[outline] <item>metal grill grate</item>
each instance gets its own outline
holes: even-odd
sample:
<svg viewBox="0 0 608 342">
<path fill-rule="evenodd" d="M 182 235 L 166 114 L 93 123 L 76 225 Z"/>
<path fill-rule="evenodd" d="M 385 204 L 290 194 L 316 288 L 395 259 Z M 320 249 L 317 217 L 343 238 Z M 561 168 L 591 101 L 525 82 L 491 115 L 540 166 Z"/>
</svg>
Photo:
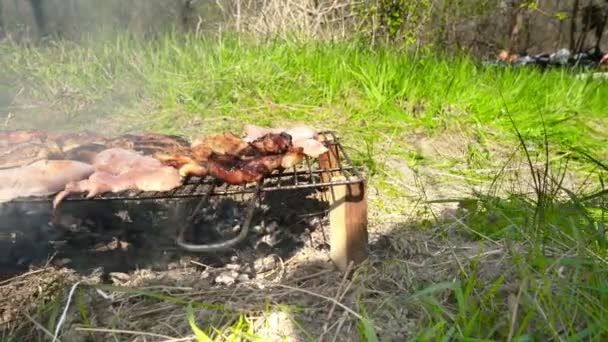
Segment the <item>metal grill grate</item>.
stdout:
<svg viewBox="0 0 608 342">
<path fill-rule="evenodd" d="M 86 201 L 113 200 L 118 201 L 137 200 L 171 199 L 226 195 L 267 192 L 296 189 L 313 188 L 321 189 L 330 186 L 357 183 L 362 181 L 362 177 L 358 168 L 354 167 L 352 161 L 340 143 L 338 136 L 332 131 L 319 132 L 322 141 L 329 150 L 327 157 L 336 161 L 337 167 L 330 168 L 321 166 L 320 159 L 305 157 L 304 161 L 294 168 L 280 172 L 276 171 L 272 174 L 264 178 L 261 182 L 238 186 L 226 184 L 210 176 L 202 178 L 198 177 L 191 177 L 185 180 L 183 185 L 168 192 L 145 192 L 132 190 L 116 193 L 106 193 L 88 199 L 84 194 L 72 194 L 64 199 L 64 201 Z M 50 201 L 53 197 L 37 197 L 35 198 L 20 198 L 13 201 L 18 202 L 31 202 Z M 330 173 L 335 179 L 327 180 Z"/>
</svg>

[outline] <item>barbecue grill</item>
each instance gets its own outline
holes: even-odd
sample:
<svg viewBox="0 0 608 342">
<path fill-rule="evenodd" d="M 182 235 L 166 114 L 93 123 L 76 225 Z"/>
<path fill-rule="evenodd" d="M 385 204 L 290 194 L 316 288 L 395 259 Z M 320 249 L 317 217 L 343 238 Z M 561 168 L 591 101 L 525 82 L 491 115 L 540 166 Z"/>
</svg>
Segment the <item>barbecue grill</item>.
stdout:
<svg viewBox="0 0 608 342">
<path fill-rule="evenodd" d="M 155 200 L 176 200 L 188 198 L 200 199 L 187 217 L 176 239 L 176 244 L 187 251 L 196 252 L 213 252 L 229 248 L 240 242 L 246 237 L 256 204 L 260 202 L 260 194 L 267 192 L 286 191 L 301 189 L 314 189 L 320 192 L 324 201 L 328 202 L 331 230 L 330 245 L 332 258 L 339 268 L 345 269 L 350 261 L 358 263 L 367 258 L 367 208 L 365 192 L 366 182 L 361 170 L 353 165 L 352 161 L 344 149 L 337 134 L 332 131 L 319 132 L 320 139 L 329 151 L 318 158 L 305 157 L 302 163 L 288 170 L 277 171 L 256 183 L 236 186 L 222 182 L 212 176 L 187 178 L 181 186 L 167 192 L 147 192 L 131 190 L 117 193 L 107 193 L 88 198 L 83 194 L 70 194 L 63 202 L 88 201 L 132 201 Z M 210 197 L 236 195 L 250 195 L 239 235 L 229 240 L 212 244 L 198 245 L 185 242 L 185 232 L 200 222 L 198 215 L 207 204 Z M 31 202 L 52 201 L 52 197 L 32 197 L 15 199 L 14 202 Z"/>
</svg>

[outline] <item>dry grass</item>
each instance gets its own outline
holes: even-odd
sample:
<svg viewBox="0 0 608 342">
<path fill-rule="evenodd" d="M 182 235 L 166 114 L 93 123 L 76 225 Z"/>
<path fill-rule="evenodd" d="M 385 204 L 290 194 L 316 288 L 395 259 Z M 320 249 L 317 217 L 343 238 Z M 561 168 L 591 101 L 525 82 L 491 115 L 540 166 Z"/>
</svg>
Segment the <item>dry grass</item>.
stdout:
<svg viewBox="0 0 608 342">
<path fill-rule="evenodd" d="M 291 341 L 314 339 L 349 341 L 358 339 L 361 317 L 361 307 L 365 307 L 365 316 L 374 318 L 372 325 L 378 335 L 395 339 L 412 338 L 415 331 L 414 327 L 425 314 L 415 301 L 407 305 L 407 300 L 424 284 L 439 284 L 452 281 L 451 277 L 460 271 L 469 273 L 473 263 L 478 263 L 477 275 L 481 281 L 489 281 L 510 267 L 511 258 L 504 243 L 472 243 L 455 236 L 448 239 L 449 245 L 437 240 L 440 230 L 454 228 L 440 227 L 421 233 L 406 227 L 395 226 L 388 230 L 384 227 L 372 227 L 371 258 L 348 277 L 334 270 L 325 252 L 305 250 L 292 259 L 277 263 L 274 267 L 250 280 L 228 286 L 214 285 L 211 280 L 224 271 L 190 262 L 167 272 L 138 271 L 128 275 L 118 275 L 113 278 L 113 285 L 100 284 L 99 279 L 86 281 L 77 292 L 78 301 L 73 301 L 61 338 L 66 341 L 82 340 L 87 336 L 96 340 L 105 340 L 111 336 L 120 341 L 131 341 L 137 336 L 155 340 L 194 340 L 192 330 L 188 323 L 186 307 L 192 304 L 197 324 L 204 328 L 217 327 L 226 340 L 250 330 L 255 335 L 271 339 L 281 336 Z M 15 296 L 28 290 L 15 288 L 17 283 L 40 281 L 40 272 L 6 281 L 5 287 L 12 287 L 11 295 Z M 46 289 L 45 294 L 65 294 L 68 287 L 57 286 L 53 289 Z M 28 334 L 32 338 L 45 334 L 32 327 Z M 17 324 L 19 335 L 24 339 L 24 325 Z M 22 312 L 36 313 L 35 307 Z M 443 297 L 443 303 L 449 302 L 449 297 Z M 403 301 L 403 307 L 394 304 Z M 22 310 L 29 306 L 19 305 Z"/>
</svg>

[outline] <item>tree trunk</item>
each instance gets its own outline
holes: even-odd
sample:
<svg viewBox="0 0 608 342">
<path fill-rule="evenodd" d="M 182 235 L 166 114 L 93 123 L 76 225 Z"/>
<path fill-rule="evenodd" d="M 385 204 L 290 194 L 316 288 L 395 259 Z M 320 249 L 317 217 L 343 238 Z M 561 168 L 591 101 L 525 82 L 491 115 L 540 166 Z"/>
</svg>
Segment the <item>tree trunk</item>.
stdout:
<svg viewBox="0 0 608 342">
<path fill-rule="evenodd" d="M 577 32 L 576 21 L 578 16 L 579 8 L 579 0 L 574 0 L 571 16 L 570 38 L 570 50 L 572 53 L 576 53 L 579 51 L 575 51 L 576 47 L 576 30 Z"/>
<path fill-rule="evenodd" d="M 193 0 L 178 0 L 180 8 L 179 9 L 180 20 L 181 26 L 184 31 L 189 31 L 191 27 L 190 24 L 190 19 L 192 15 L 193 10 Z"/>
<path fill-rule="evenodd" d="M 48 35 L 47 28 L 46 18 L 44 14 L 42 0 L 30 0 L 30 4 L 32 9 L 36 25 L 40 36 L 44 37 Z"/>
<path fill-rule="evenodd" d="M 511 53 L 521 53 L 521 34 L 524 27 L 524 10 L 520 8 L 518 3 L 514 3 L 514 6 L 511 19 L 511 27 L 509 35 L 509 39 L 508 50 Z"/>
<path fill-rule="evenodd" d="M 5 32 L 5 28 L 3 18 L 3 4 L 1 0 L 0 1 L 0 38 L 1 40 L 4 36 Z"/>
</svg>

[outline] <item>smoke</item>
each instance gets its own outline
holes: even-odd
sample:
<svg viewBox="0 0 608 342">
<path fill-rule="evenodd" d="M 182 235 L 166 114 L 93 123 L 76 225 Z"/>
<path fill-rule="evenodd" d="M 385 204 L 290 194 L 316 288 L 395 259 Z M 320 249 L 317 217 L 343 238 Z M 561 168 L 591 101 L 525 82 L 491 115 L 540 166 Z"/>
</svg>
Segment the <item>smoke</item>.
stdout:
<svg viewBox="0 0 608 342">
<path fill-rule="evenodd" d="M 16 37 L 26 37 L 50 35 L 68 39 L 76 39 L 86 36 L 104 35 L 122 32 L 127 32 L 137 35 L 147 35 L 166 31 L 182 24 L 185 15 L 182 8 L 192 1 L 176 0 L 169 1 L 157 0 L 133 0 L 129 1 L 115 0 L 98 1 L 94 0 L 39 0 L 30 1 L 0 0 L 1 11 L 6 31 Z M 36 21 L 36 11 L 38 2 L 40 4 L 41 16 L 40 20 Z"/>
</svg>

